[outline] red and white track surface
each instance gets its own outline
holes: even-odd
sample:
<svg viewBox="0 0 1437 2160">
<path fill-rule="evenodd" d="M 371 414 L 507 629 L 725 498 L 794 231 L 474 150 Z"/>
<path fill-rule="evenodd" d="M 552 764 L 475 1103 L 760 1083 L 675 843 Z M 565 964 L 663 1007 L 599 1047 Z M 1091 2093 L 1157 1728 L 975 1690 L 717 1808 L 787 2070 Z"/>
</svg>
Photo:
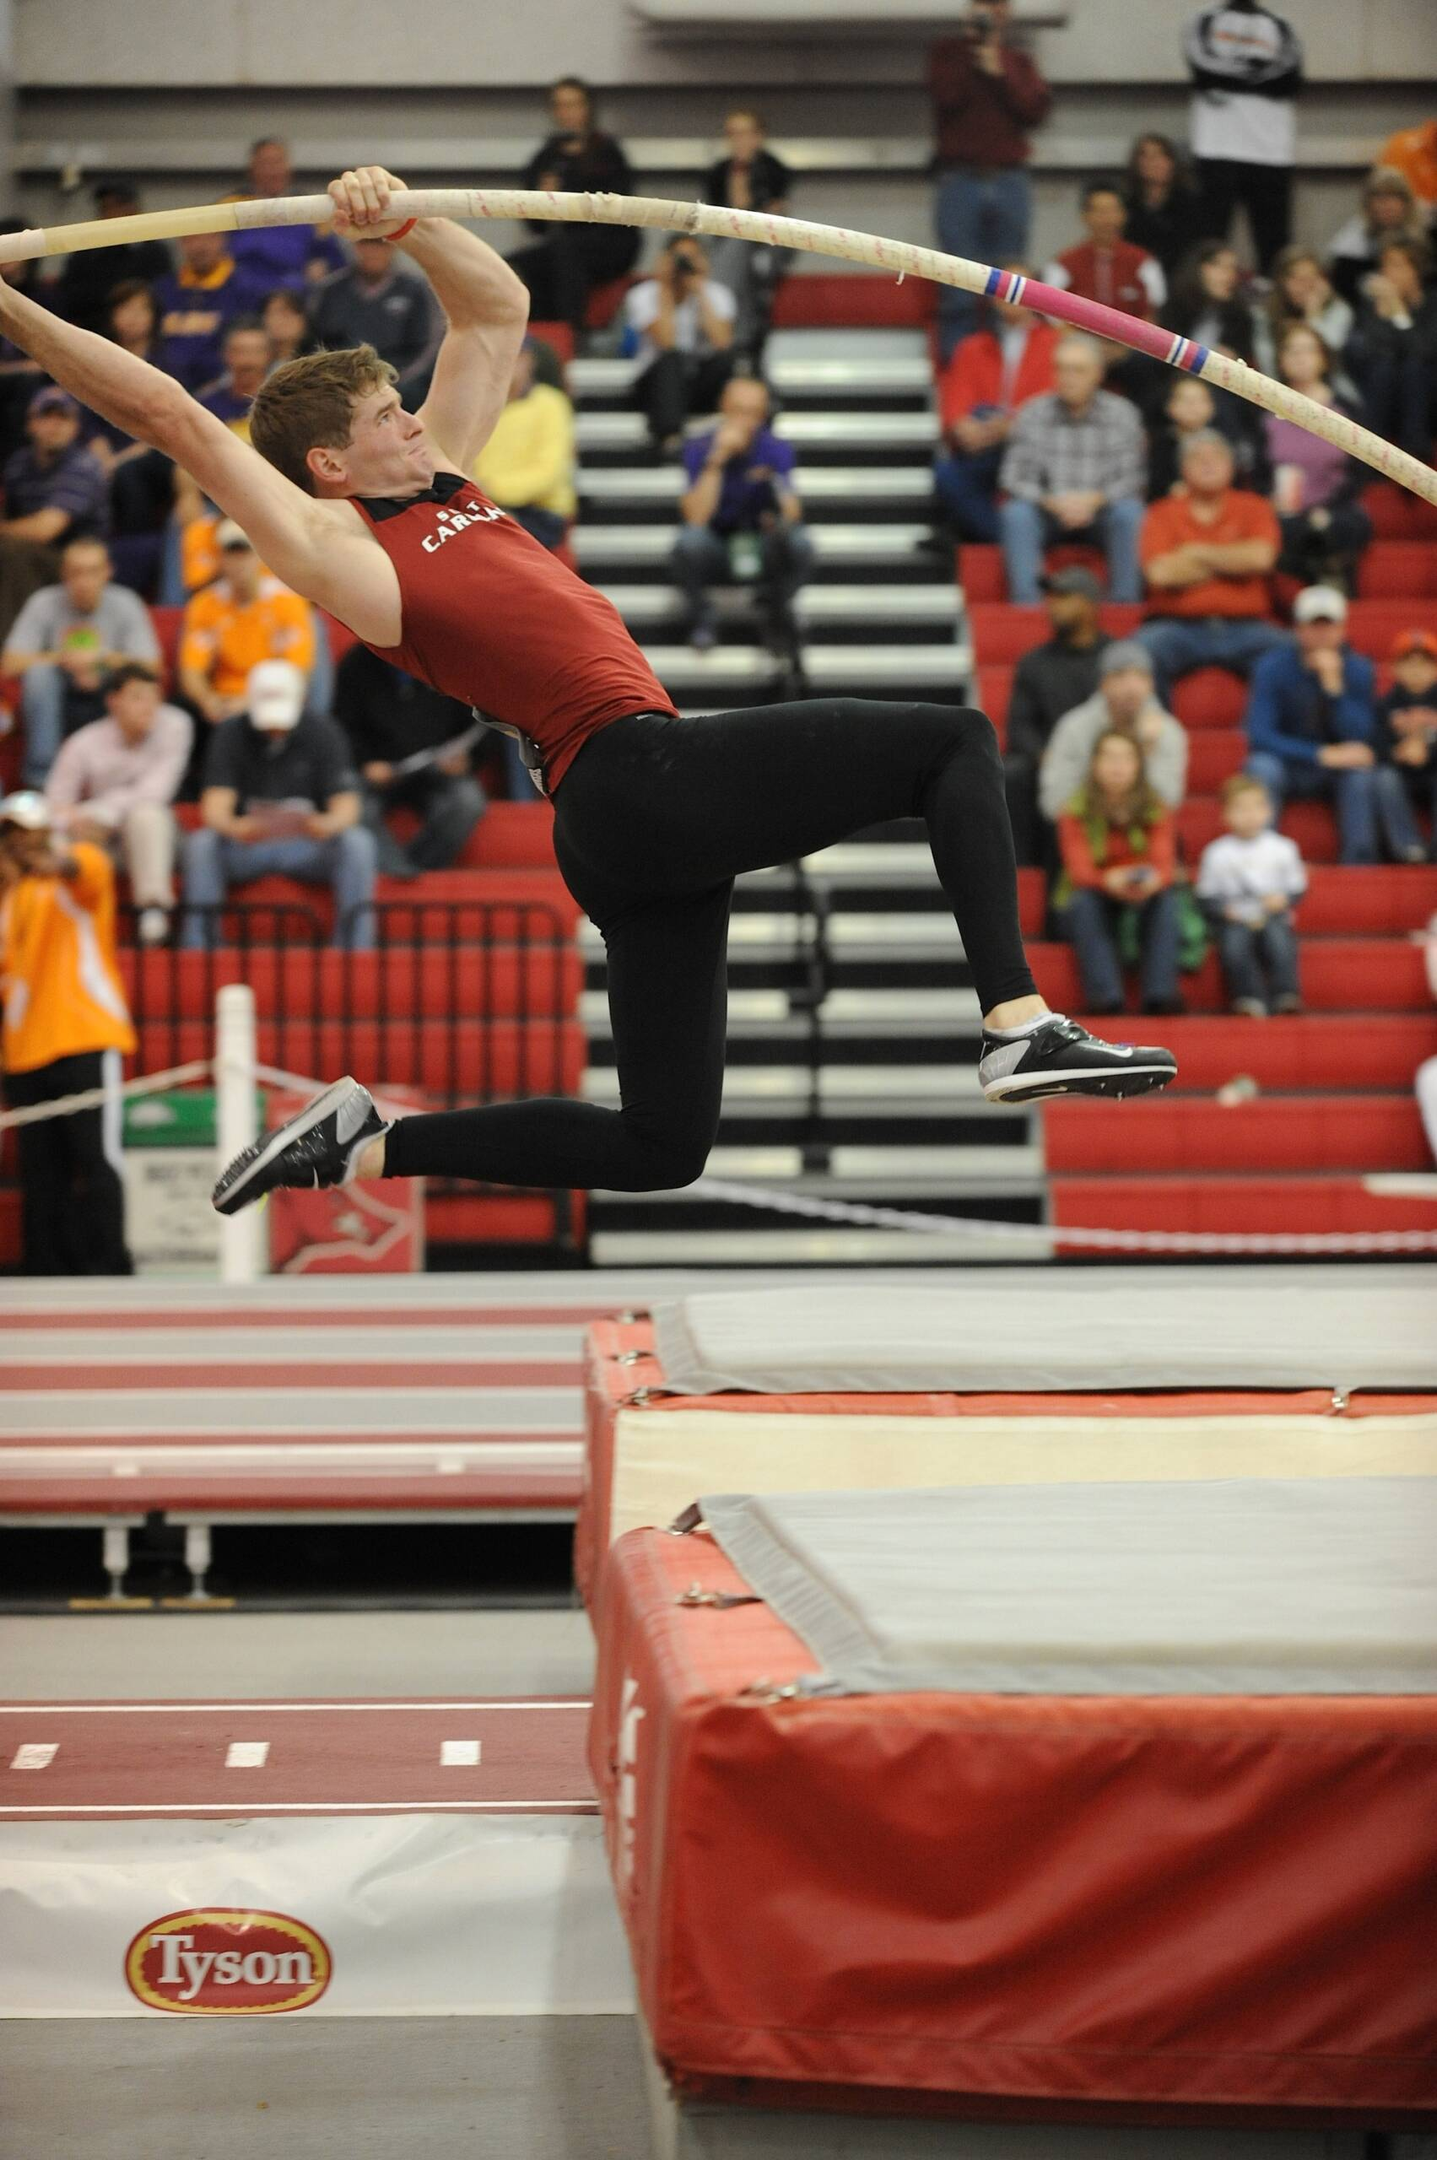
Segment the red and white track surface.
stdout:
<svg viewBox="0 0 1437 2160">
<path fill-rule="evenodd" d="M 0 1823 L 41 1819 L 210 1818 L 397 1813 L 594 1815 L 597 1810 L 583 1754 L 589 1704 L 586 1699 L 486 1699 L 432 1701 L 105 1702 L 0 1704 Z"/>
<path fill-rule="evenodd" d="M 9 1282 L 0 1329 L 0 1518 L 90 1521 L 166 1510 L 193 1519 L 299 1516 L 573 1518 L 581 1491 L 583 1443 L 582 1343 L 590 1321 L 702 1288 L 754 1288 L 792 1276 L 600 1273 L 273 1277 L 239 1290 L 194 1280 Z"/>
</svg>

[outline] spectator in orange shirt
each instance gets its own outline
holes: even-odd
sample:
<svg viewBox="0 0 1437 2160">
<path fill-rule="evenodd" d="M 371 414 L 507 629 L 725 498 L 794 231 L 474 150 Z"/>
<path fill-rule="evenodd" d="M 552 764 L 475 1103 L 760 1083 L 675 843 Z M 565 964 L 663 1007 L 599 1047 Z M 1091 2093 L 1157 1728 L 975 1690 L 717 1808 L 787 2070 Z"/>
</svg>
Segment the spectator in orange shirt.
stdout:
<svg viewBox="0 0 1437 2160">
<path fill-rule="evenodd" d="M 1430 221 L 1437 213 L 1437 120 L 1430 120 L 1412 128 L 1398 131 L 1389 138 L 1377 160 L 1378 167 L 1398 170 L 1406 179 Z"/>
<path fill-rule="evenodd" d="M 998 474 L 1014 411 L 1028 398 L 1051 392 L 1055 386 L 1053 357 L 1059 336 L 1053 326 L 1020 306 L 994 299 L 984 303 L 983 328 L 958 344 L 939 381 L 940 417 L 945 447 L 935 463 L 934 476 L 940 507 L 961 540 L 997 545 L 1000 535 L 997 507 Z M 1033 274 L 1028 264 L 1010 261 L 1000 267 L 1026 277 Z"/>
<path fill-rule="evenodd" d="M 1097 1014 L 1124 1010 L 1123 966 L 1129 952 L 1137 948 L 1143 1012 L 1168 1014 L 1183 1010 L 1178 990 L 1181 916 L 1174 885 L 1175 835 L 1173 815 L 1147 782 L 1142 749 L 1129 734 L 1109 730 L 1095 744 L 1085 784 L 1072 799 L 1057 823 L 1064 872 L 1054 897 L 1064 916 L 1066 933 L 1076 949 L 1086 1011 Z"/>
<path fill-rule="evenodd" d="M 136 1044 L 116 965 L 114 942 L 114 872 L 101 848 L 56 841 L 44 797 L 23 792 L 0 800 L 0 993 L 4 997 L 3 1050 L 6 1101 L 10 1108 L 29 1107 L 95 1088 L 107 1091 L 104 1104 L 17 1128 L 22 1207 L 22 1272 L 32 1275 L 107 1275 L 133 1272 L 124 1237 L 123 1189 L 119 1172 L 120 1058 Z"/>
<path fill-rule="evenodd" d="M 316 661 L 315 625 L 308 604 L 266 573 L 245 533 L 232 520 L 224 520 L 217 533 L 223 568 L 217 581 L 194 595 L 185 608 L 178 657 L 178 686 L 204 721 L 213 726 L 246 710 L 246 687 L 252 669 L 264 659 L 286 659 L 309 677 Z"/>
<path fill-rule="evenodd" d="M 1170 708 L 1172 684 L 1185 674 L 1206 666 L 1225 668 L 1245 678 L 1262 654 L 1285 641 L 1281 629 L 1265 619 L 1269 600 L 1267 581 L 1277 559 L 1282 538 L 1274 509 L 1263 497 L 1234 487 L 1232 447 L 1217 430 L 1201 430 L 1183 440 L 1181 455 L 1182 490 L 1150 505 L 1143 520 L 1139 550 L 1148 590 L 1148 617 L 1136 634 L 1152 658 L 1161 703 Z"/>
</svg>

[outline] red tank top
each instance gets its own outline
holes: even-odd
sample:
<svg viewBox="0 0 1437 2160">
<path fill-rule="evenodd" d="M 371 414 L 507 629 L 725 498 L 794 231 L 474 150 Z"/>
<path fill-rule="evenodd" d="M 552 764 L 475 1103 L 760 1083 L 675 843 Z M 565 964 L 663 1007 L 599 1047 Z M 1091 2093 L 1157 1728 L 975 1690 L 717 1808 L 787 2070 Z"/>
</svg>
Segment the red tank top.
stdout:
<svg viewBox="0 0 1437 2160">
<path fill-rule="evenodd" d="M 425 494 L 404 500 L 354 499 L 396 569 L 402 597 L 402 641 L 392 648 L 370 647 L 378 656 L 536 744 L 546 790 L 552 794 L 583 744 L 611 721 L 636 711 L 676 711 L 612 604 L 577 576 L 468 481 L 453 473 L 439 473 Z"/>
</svg>

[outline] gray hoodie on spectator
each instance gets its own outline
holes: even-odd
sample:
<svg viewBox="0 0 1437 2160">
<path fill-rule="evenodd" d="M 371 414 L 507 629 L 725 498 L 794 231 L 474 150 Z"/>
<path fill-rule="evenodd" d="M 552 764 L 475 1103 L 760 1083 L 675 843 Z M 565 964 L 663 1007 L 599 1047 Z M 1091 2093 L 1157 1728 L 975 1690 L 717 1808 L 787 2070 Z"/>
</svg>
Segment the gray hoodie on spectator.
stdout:
<svg viewBox="0 0 1437 2160">
<path fill-rule="evenodd" d="M 1085 781 L 1092 754 L 1099 737 L 1114 726 L 1102 688 L 1063 717 L 1054 730 L 1039 767 L 1039 803 L 1043 816 L 1055 822 Z M 1188 761 L 1187 733 L 1180 722 L 1164 710 L 1153 695 L 1139 716 L 1140 722 L 1155 713 L 1161 720 L 1157 743 L 1145 753 L 1147 778 L 1155 791 L 1173 809 L 1183 801 Z"/>
</svg>

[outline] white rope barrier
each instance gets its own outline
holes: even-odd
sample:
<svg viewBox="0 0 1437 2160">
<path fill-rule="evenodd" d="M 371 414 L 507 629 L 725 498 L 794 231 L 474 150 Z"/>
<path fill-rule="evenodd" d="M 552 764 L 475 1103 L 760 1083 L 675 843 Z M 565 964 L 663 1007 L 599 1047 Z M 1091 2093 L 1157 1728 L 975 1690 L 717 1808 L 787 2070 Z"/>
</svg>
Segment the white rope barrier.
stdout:
<svg viewBox="0 0 1437 2160">
<path fill-rule="evenodd" d="M 20 1127 L 79 1112 L 103 1107 L 116 1098 L 127 1099 L 164 1090 L 211 1076 L 213 1061 L 207 1058 L 127 1081 L 116 1088 L 98 1087 L 22 1108 L 0 1111 L 0 1130 Z"/>
<path fill-rule="evenodd" d="M 834 226 L 724 206 L 607 194 L 478 188 L 394 191 L 391 198 L 392 217 L 593 223 L 677 231 L 702 237 L 730 238 L 837 258 L 890 273 L 900 280 L 908 275 L 1013 303 L 1130 348 L 1180 371 L 1189 372 L 1308 430 L 1428 501 L 1437 504 L 1437 471 L 1349 419 L 1237 360 L 1101 304 L 1022 276 L 919 246 Z M 334 206 L 327 194 L 212 204 L 0 236 L 0 265 L 100 247 L 204 233 L 330 222 Z"/>
</svg>

